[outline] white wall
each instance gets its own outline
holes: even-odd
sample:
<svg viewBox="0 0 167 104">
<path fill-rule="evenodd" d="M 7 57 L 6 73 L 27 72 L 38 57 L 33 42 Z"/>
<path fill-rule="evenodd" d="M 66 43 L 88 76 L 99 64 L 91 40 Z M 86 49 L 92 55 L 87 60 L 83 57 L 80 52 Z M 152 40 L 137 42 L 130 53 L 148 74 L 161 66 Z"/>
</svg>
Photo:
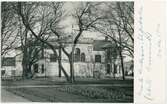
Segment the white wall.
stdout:
<svg viewBox="0 0 167 104">
<path fill-rule="evenodd" d="M 95 55 L 101 55 L 101 61 L 104 62 L 105 62 L 105 52 L 103 51 L 93 51 L 93 45 L 91 44 L 77 44 L 76 47 L 80 49 L 80 53 L 84 52 L 85 54 L 85 56 L 86 62 L 75 62 L 74 65 L 74 70 L 75 76 L 85 77 L 85 76 L 89 77 L 90 75 L 92 78 L 93 74 L 93 71 L 102 71 L 100 72 L 105 73 L 105 67 L 103 63 L 103 65 L 101 64 L 96 63 L 95 65 L 94 61 L 95 63 Z M 46 67 L 47 72 L 46 72 L 48 76 L 58 76 L 58 63 L 56 62 L 50 62 L 50 59 Z M 64 68 L 68 74 L 69 76 L 70 74 L 70 65 L 68 59 L 68 58 L 62 51 L 62 64 Z M 68 53 L 70 53 L 72 48 L 71 49 L 72 44 L 68 44 L 66 48 L 64 49 L 66 49 Z M 50 53 L 51 54 L 53 54 L 53 51 L 51 49 L 48 49 L 44 51 L 47 52 L 49 58 Z M 63 72 L 62 75 L 63 76 L 64 76 Z"/>
<path fill-rule="evenodd" d="M 100 73 L 104 74 L 106 73 L 105 64 L 104 65 L 105 59 L 105 51 L 93 51 L 93 45 L 91 44 L 76 44 L 78 45 L 75 47 L 80 49 L 80 53 L 84 52 L 85 54 L 85 56 L 86 62 L 75 62 L 74 65 L 74 70 L 75 76 L 86 77 L 92 77 L 94 72 L 95 71 L 102 72 Z M 44 67 L 46 70 L 47 71 L 42 74 L 41 73 L 37 73 L 38 76 L 58 76 L 59 71 L 58 66 L 58 61 L 56 62 L 50 62 L 50 54 L 53 54 L 53 51 L 50 49 L 46 49 L 44 50 L 45 54 L 45 57 L 47 57 L 45 60 L 41 60 L 36 63 L 39 64 L 39 69 L 41 69 L 41 65 L 44 64 Z M 10 75 L 11 75 L 11 70 L 16 70 L 16 74 L 17 76 L 21 76 L 22 74 L 22 66 L 21 62 L 22 58 L 22 54 L 17 56 L 16 57 L 16 66 L 14 67 L 5 67 L 5 70 L 8 70 L 7 74 Z M 68 74 L 69 76 L 70 74 L 70 65 L 67 57 L 62 51 L 62 64 L 64 68 Z M 101 62 L 103 63 L 95 63 L 95 55 L 101 55 Z M 66 47 L 67 52 L 71 53 L 71 44 L 68 44 L 68 47 Z M 18 53 L 21 51 L 16 51 L 14 52 Z M 62 76 L 64 76 L 63 72 L 62 71 Z M 57 52 L 58 54 L 58 49 Z"/>
</svg>

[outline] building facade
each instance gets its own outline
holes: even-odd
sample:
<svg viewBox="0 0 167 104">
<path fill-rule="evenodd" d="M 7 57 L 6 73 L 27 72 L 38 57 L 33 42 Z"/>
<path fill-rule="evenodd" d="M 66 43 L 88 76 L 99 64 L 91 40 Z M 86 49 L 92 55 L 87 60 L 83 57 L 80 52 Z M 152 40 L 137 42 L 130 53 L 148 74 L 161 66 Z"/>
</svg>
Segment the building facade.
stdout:
<svg viewBox="0 0 167 104">
<path fill-rule="evenodd" d="M 120 66 L 120 62 L 119 58 L 116 57 L 115 61 L 112 56 L 108 54 L 111 54 L 111 52 L 107 52 L 112 49 L 111 42 L 105 39 L 106 40 L 94 40 L 90 38 L 81 38 L 76 46 L 74 54 L 74 75 L 78 77 L 95 77 L 99 78 L 108 77 L 121 77 L 122 75 L 121 67 Z M 33 73 L 40 77 L 52 77 L 57 76 L 59 75 L 58 60 L 51 49 L 47 47 L 45 47 L 42 52 L 43 58 L 39 59 L 36 63 L 33 64 L 31 69 Z M 23 69 L 22 68 L 22 56 L 21 51 L 20 49 L 16 49 L 14 50 L 15 56 L 9 57 L 4 57 L 2 63 L 1 73 L 2 77 L 11 76 L 22 76 Z M 62 51 L 62 64 L 67 73 L 70 74 L 70 65 L 68 59 L 68 58 Z M 69 38 L 67 42 L 67 40 L 63 42 L 61 42 L 65 45 L 65 49 L 69 52 L 71 52 L 72 48 L 72 43 L 70 39 Z M 125 71 L 133 70 L 133 68 L 131 67 L 133 63 L 126 65 Z M 51 40 L 50 40 L 51 43 L 55 41 Z M 63 77 L 65 75 L 61 72 Z M 57 51 L 58 53 L 58 48 Z M 20 54 L 18 55 L 15 54 Z"/>
</svg>

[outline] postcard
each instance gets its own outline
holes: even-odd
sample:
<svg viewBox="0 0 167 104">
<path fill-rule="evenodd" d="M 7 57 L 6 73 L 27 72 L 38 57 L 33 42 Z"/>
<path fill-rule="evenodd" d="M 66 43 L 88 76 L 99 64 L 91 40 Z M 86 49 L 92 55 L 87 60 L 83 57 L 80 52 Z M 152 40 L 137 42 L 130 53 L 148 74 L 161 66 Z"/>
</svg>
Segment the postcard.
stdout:
<svg viewBox="0 0 167 104">
<path fill-rule="evenodd" d="M 166 104 L 167 98 L 166 94 L 167 68 L 166 62 L 167 60 L 167 46 L 166 41 L 167 37 L 166 24 L 166 16 L 167 2 L 155 0 L 118 0 L 105 0 L 96 1 L 92 0 L 84 1 L 79 0 L 71 1 L 57 1 L 52 0 L 48 1 L 7 1 L 3 0 L 1 3 L 1 84 L 1 103 L 34 103 L 32 102 L 41 103 L 110 103 L 119 104 L 123 103 L 128 104 Z"/>
</svg>

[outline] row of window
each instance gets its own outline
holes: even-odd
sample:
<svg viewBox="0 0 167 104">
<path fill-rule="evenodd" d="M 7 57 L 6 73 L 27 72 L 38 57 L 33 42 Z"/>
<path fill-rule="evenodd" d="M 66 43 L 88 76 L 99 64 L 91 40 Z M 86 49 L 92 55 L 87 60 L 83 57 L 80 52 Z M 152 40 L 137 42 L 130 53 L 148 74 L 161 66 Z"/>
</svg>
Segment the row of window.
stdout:
<svg viewBox="0 0 167 104">
<path fill-rule="evenodd" d="M 79 61 L 84 62 L 86 61 L 86 57 L 85 53 L 80 53 L 80 49 L 78 48 L 77 47 L 74 53 L 74 62 L 81 62 Z M 16 57 L 3 57 L 2 60 L 2 66 L 15 66 L 16 61 L 15 58 Z M 57 58 L 55 54 L 50 54 L 50 62 L 57 62 Z M 101 55 L 95 55 L 95 62 L 101 62 Z"/>
<path fill-rule="evenodd" d="M 74 52 L 74 62 L 85 62 L 86 60 L 86 56 L 84 52 L 81 53 L 80 49 L 78 48 L 76 48 Z M 57 58 L 55 54 L 50 54 L 50 62 L 57 62 Z M 95 55 L 95 62 L 101 62 L 101 55 Z"/>
<path fill-rule="evenodd" d="M 85 57 L 85 53 L 82 52 L 82 54 L 79 48 L 76 48 L 74 52 L 74 62 L 81 62 L 79 61 L 84 62 L 85 62 L 86 56 Z M 52 54 L 50 54 L 50 62 L 56 62 L 57 60 L 57 59 L 56 55 Z M 95 62 L 101 62 L 101 55 L 95 55 Z"/>
<path fill-rule="evenodd" d="M 80 62 L 85 62 L 85 56 L 86 58 L 85 53 L 80 53 L 80 49 L 78 48 L 77 47 L 74 53 L 74 60 L 75 62 L 82 61 Z M 56 62 L 57 60 L 57 58 L 55 54 L 50 54 L 50 62 Z"/>
<path fill-rule="evenodd" d="M 85 62 L 85 53 L 80 53 L 80 49 L 78 48 L 76 48 L 74 52 L 74 60 L 75 62 L 82 61 L 80 62 Z"/>
<path fill-rule="evenodd" d="M 75 62 L 82 61 L 80 62 L 85 62 L 85 56 L 86 58 L 85 53 L 81 53 L 79 48 L 76 48 L 74 52 L 74 60 Z M 101 55 L 95 55 L 95 62 L 101 62 Z"/>
<path fill-rule="evenodd" d="M 81 55 L 79 54 L 74 54 L 74 62 L 85 62 L 86 61 L 85 58 L 85 56 L 86 58 L 85 53 L 81 53 Z M 50 54 L 50 62 L 57 62 L 57 59 L 56 55 L 52 54 Z M 95 62 L 97 62 L 101 63 L 101 55 L 95 55 Z"/>
</svg>

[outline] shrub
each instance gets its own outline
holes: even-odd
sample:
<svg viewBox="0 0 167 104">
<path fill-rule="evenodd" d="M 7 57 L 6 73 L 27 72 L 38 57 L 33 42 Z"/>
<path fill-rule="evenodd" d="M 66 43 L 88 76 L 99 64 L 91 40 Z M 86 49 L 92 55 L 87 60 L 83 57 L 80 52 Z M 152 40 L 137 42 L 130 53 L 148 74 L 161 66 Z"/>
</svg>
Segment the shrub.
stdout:
<svg viewBox="0 0 167 104">
<path fill-rule="evenodd" d="M 97 99 L 110 99 L 108 100 L 115 99 L 124 99 L 126 97 L 125 92 L 126 91 L 120 90 L 114 90 L 116 89 L 107 90 L 105 89 L 92 86 L 63 86 L 56 88 L 60 91 L 66 92 L 70 93 L 84 96 Z"/>
</svg>

